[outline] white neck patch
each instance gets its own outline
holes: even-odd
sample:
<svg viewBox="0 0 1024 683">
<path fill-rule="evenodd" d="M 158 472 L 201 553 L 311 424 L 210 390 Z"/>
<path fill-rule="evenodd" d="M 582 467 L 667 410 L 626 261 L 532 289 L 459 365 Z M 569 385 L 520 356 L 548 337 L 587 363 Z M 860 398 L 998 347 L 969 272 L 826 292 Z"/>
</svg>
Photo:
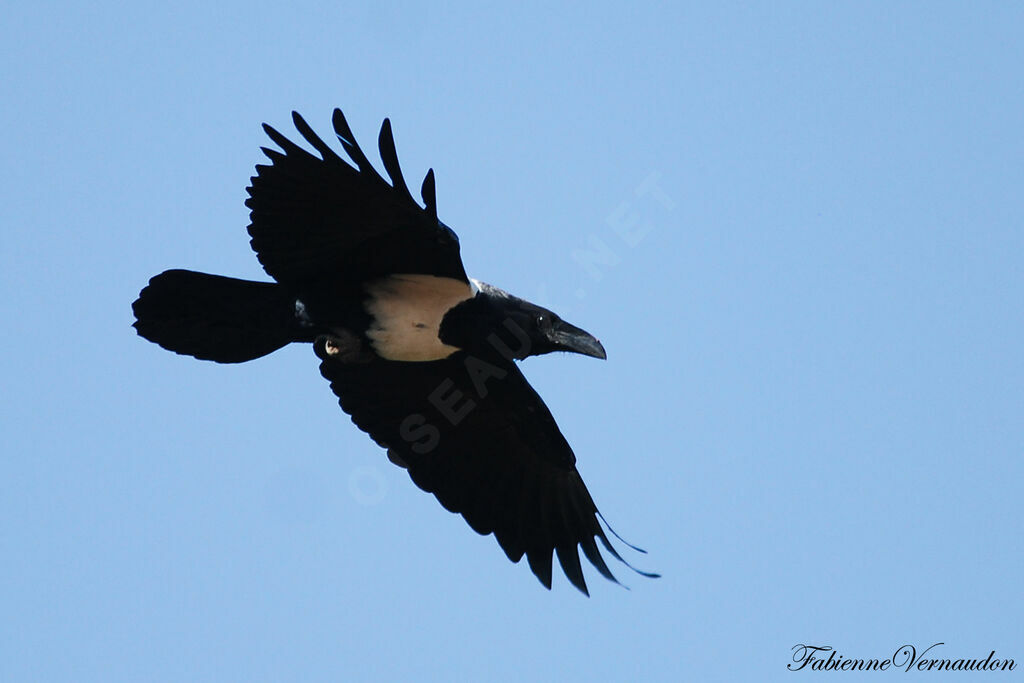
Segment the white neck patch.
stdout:
<svg viewBox="0 0 1024 683">
<path fill-rule="evenodd" d="M 439 338 L 439 329 L 443 316 L 457 304 L 475 296 L 480 287 L 472 279 L 469 284 L 455 279 L 421 274 L 395 274 L 372 282 L 366 285 L 367 298 L 365 308 L 372 318 L 367 335 L 376 353 L 384 359 L 400 361 L 427 361 L 443 359 L 459 349 L 445 344 Z"/>
</svg>

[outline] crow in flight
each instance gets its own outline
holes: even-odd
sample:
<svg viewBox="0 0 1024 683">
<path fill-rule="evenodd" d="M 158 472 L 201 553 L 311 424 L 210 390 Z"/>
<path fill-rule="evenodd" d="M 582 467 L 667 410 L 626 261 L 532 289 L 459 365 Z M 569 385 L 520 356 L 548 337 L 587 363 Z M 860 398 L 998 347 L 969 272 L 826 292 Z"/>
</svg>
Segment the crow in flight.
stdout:
<svg viewBox="0 0 1024 683">
<path fill-rule="evenodd" d="M 588 595 L 577 547 L 607 579 L 615 581 L 595 541 L 623 563 L 598 521 L 604 522 L 575 466 L 575 456 L 546 406 L 521 373 L 514 361 L 559 350 L 605 359 L 605 350 L 597 339 L 548 310 L 466 276 L 456 234 L 438 218 L 432 169 L 422 183 L 423 208 L 413 198 L 400 171 L 389 120 L 383 120 L 378 147 L 390 184 L 379 175 L 356 142 L 341 110 L 334 110 L 333 127 L 352 164 L 344 160 L 295 112 L 294 126 L 319 156 L 297 145 L 266 124 L 263 128 L 280 150 L 262 148 L 271 164 L 257 166 L 248 191 L 251 245 L 272 282 L 254 282 L 184 270 L 170 270 L 153 277 L 133 305 L 137 334 L 173 352 L 222 363 L 238 363 L 261 357 L 292 342 L 312 342 L 321 370 L 346 413 L 424 490 L 434 494 L 445 508 L 460 515 L 481 535 L 492 533 L 512 562 L 526 556 L 531 569 L 545 587 L 551 589 L 553 552 L 573 585 Z"/>
</svg>

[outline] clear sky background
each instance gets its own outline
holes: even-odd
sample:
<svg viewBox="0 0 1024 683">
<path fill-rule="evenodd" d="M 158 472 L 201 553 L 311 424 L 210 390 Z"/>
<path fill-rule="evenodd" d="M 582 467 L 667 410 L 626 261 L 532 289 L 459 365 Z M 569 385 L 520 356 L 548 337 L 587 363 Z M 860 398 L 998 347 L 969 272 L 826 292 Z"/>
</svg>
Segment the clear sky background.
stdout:
<svg viewBox="0 0 1024 683">
<path fill-rule="evenodd" d="M 3 322 L 0 466 L 0 679 L 7 681 L 256 681 L 791 680 L 832 675 L 871 680 L 901 675 L 788 672 L 796 643 L 830 645 L 848 657 L 887 658 L 904 643 L 948 657 L 1012 656 L 1024 668 L 1021 577 L 1024 457 L 1024 209 L 1024 13 L 1017 3 L 580 3 L 488 9 L 454 3 L 185 2 L 168 3 L 8 3 L 0 24 L 3 154 L 0 188 L 0 312 Z M 381 119 L 390 115 L 407 179 L 435 168 L 440 216 L 459 233 L 468 273 L 544 305 L 602 338 L 610 358 L 544 357 L 524 362 L 524 371 L 557 416 L 597 503 L 617 531 L 650 552 L 628 559 L 665 577 L 651 581 L 616 567 L 629 592 L 588 573 L 593 597 L 584 598 L 559 575 L 552 591 L 414 485 L 339 409 L 310 348 L 296 346 L 246 365 L 220 366 L 170 354 L 134 335 L 130 304 L 150 276 L 173 266 L 265 280 L 248 243 L 245 187 L 265 143 L 264 120 L 291 134 L 290 111 L 297 108 L 326 139 L 332 107 L 342 106 L 363 146 L 372 150 Z"/>
</svg>

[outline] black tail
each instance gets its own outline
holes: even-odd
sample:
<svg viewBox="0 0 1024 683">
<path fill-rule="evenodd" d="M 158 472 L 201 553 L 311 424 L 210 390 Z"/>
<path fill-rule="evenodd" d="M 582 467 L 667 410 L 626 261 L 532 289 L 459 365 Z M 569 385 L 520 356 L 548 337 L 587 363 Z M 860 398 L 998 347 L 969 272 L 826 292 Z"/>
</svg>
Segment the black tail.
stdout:
<svg viewBox="0 0 1024 683">
<path fill-rule="evenodd" d="M 137 320 L 134 325 L 139 335 L 171 351 L 221 363 L 238 363 L 264 356 L 294 341 L 307 341 L 296 318 L 295 300 L 280 285 L 242 280 L 184 270 L 169 270 L 152 278 L 132 307 Z"/>
</svg>

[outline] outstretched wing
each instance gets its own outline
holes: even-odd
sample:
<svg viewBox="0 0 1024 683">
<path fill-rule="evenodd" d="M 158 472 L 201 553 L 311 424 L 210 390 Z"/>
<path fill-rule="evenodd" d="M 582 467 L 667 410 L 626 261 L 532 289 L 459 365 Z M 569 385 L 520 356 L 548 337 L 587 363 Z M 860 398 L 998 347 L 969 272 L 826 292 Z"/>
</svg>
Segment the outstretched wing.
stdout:
<svg viewBox="0 0 1024 683">
<path fill-rule="evenodd" d="M 400 170 L 389 121 L 385 119 L 379 135 L 379 150 L 391 184 L 379 175 L 356 142 L 340 109 L 334 110 L 333 127 L 353 166 L 344 160 L 295 112 L 292 119 L 299 133 L 320 156 L 308 152 L 265 123 L 264 129 L 281 151 L 263 148 L 272 164 L 256 166 L 257 175 L 252 177 L 246 204 L 251 210 L 249 231 L 252 246 L 267 273 L 277 281 L 289 284 L 328 284 L 339 281 L 358 282 L 394 273 L 413 273 L 455 278 L 468 282 L 460 257 L 458 237 L 437 218 L 433 171 L 428 171 L 420 192 L 427 208 L 421 207 L 411 196 Z"/>
<path fill-rule="evenodd" d="M 531 569 L 545 587 L 551 588 L 553 551 L 570 581 L 581 591 L 588 594 L 578 553 L 578 547 L 603 576 L 616 582 L 595 541 L 599 540 L 610 554 L 623 561 L 600 525 L 598 511 L 575 466 L 575 456 L 544 403 L 512 362 L 477 358 L 461 351 L 443 360 L 428 362 L 401 362 L 364 358 L 365 362 L 351 362 L 332 339 L 321 337 L 313 345 L 322 362 L 320 369 L 354 423 L 388 451 L 389 459 L 406 469 L 417 486 L 435 495 L 446 509 L 461 514 L 475 531 L 484 535 L 493 533 L 511 561 L 518 562 L 525 553 Z"/>
</svg>

